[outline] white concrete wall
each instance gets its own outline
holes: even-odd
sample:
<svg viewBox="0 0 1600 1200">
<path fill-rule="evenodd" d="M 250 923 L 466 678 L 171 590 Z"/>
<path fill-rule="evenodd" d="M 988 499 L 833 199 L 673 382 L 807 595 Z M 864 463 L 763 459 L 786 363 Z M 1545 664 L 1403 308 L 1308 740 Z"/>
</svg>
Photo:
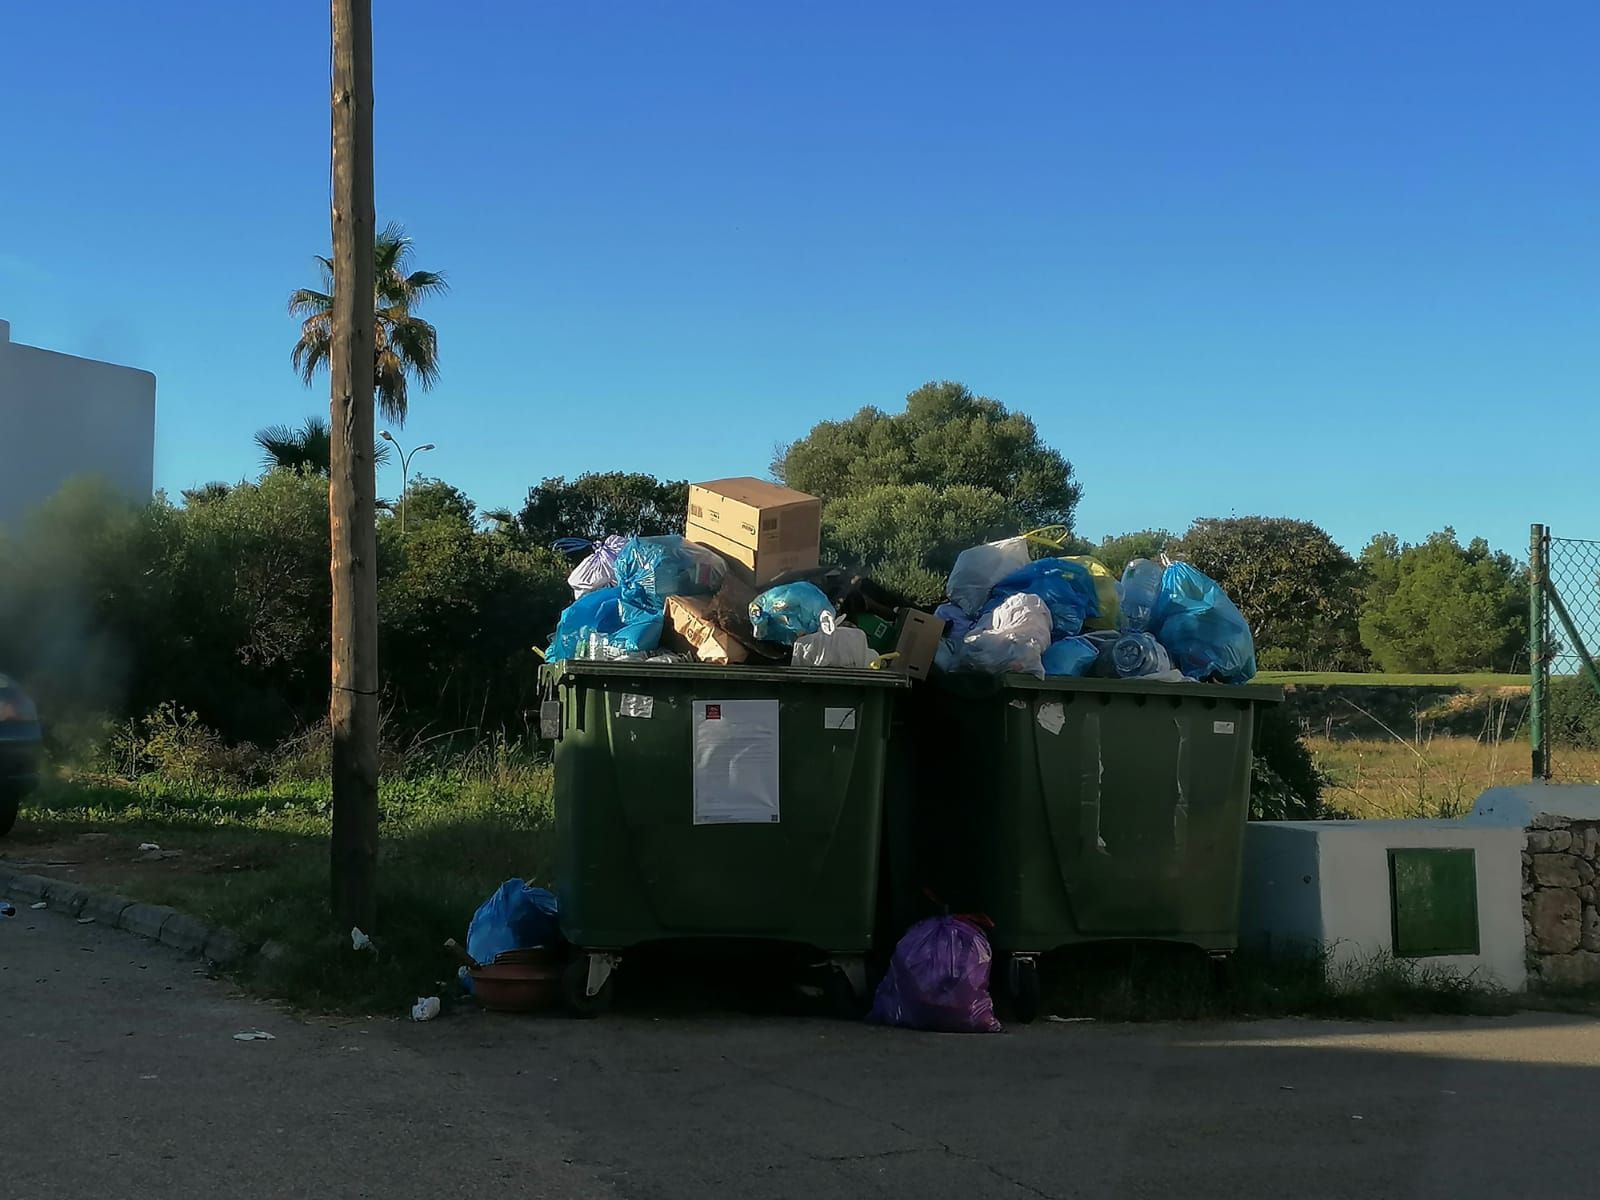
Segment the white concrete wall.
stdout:
<svg viewBox="0 0 1600 1200">
<path fill-rule="evenodd" d="M 1581 820 L 1600 820 L 1600 786 L 1530 782 L 1522 784 L 1490 788 L 1481 794 L 1468 821 L 1479 824 L 1528 827 L 1541 813 Z"/>
<path fill-rule="evenodd" d="M 155 377 L 150 372 L 49 351 L 12 342 L 8 323 L 0 320 L 0 525 L 14 526 L 28 511 L 55 493 L 68 479 L 94 475 L 134 500 L 147 500 L 152 491 L 155 424 Z"/>
<path fill-rule="evenodd" d="M 1477 955 L 1435 956 L 1407 960 L 1422 966 L 1450 969 L 1516 991 L 1526 985 L 1522 895 L 1522 829 L 1445 821 L 1351 821 L 1347 822 L 1262 822 L 1248 826 L 1241 914 L 1241 944 L 1282 948 L 1313 941 L 1329 948 L 1330 969 L 1335 973 L 1392 953 L 1388 849 L 1457 848 L 1475 850 L 1480 951 Z"/>
</svg>

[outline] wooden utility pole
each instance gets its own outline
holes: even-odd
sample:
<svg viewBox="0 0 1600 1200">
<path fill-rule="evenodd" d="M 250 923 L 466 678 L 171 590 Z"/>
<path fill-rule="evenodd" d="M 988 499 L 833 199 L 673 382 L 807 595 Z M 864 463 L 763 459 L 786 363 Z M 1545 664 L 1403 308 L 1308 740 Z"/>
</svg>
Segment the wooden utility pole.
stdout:
<svg viewBox="0 0 1600 1200">
<path fill-rule="evenodd" d="M 334 916 L 342 928 L 357 926 L 370 933 L 376 923 L 375 875 L 378 831 L 378 698 L 374 430 L 374 188 L 371 0 L 332 0 L 332 229 L 334 292 L 331 351 L 331 417 L 330 510 L 332 601 L 331 680 L 332 788 L 331 897 Z"/>
</svg>

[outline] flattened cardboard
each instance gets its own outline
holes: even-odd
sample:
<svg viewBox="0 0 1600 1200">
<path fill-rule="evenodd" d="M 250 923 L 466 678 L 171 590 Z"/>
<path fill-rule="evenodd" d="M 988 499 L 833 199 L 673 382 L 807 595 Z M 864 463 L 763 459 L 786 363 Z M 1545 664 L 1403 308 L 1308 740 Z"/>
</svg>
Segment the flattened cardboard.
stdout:
<svg viewBox="0 0 1600 1200">
<path fill-rule="evenodd" d="M 708 663 L 735 664 L 746 662 L 750 656 L 745 646 L 716 620 L 715 597 L 671 596 L 666 599 L 664 639 L 672 650 L 692 652 L 699 661 Z"/>
<path fill-rule="evenodd" d="M 700 621 L 718 631 L 715 645 L 709 650 L 713 656 L 724 650 L 730 655 L 725 661 L 734 663 L 752 660 L 779 661 L 788 655 L 785 647 L 756 641 L 749 615 L 749 606 L 757 591 L 730 575 L 715 595 L 692 597 L 668 597 L 663 638 L 669 649 L 698 652 L 698 647 L 675 629 L 675 621 Z M 715 658 L 702 657 L 700 661 L 720 661 Z M 743 653 L 743 658 L 732 656 Z"/>
<path fill-rule="evenodd" d="M 917 681 L 925 681 L 929 675 L 946 623 L 932 614 L 909 608 L 902 608 L 898 614 L 895 627 L 895 652 L 899 656 L 889 662 L 893 669 Z"/>
</svg>

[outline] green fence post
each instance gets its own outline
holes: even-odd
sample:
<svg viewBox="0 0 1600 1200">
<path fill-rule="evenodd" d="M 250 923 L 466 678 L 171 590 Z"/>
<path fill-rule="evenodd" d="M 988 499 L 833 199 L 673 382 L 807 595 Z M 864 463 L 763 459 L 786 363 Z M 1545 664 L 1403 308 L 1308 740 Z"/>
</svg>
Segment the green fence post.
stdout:
<svg viewBox="0 0 1600 1200">
<path fill-rule="evenodd" d="M 1528 709 L 1531 747 L 1531 773 L 1535 780 L 1549 779 L 1549 756 L 1544 721 L 1548 682 L 1548 664 L 1545 654 L 1547 564 L 1546 555 L 1548 532 L 1545 525 L 1534 523 L 1530 531 L 1529 589 L 1530 598 L 1529 633 L 1530 700 Z"/>
</svg>

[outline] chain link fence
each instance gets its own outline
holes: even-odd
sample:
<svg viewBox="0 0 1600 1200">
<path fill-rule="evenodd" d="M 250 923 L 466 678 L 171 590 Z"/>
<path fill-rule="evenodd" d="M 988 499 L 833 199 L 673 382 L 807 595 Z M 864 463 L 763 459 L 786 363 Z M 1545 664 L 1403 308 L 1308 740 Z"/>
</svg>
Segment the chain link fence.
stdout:
<svg viewBox="0 0 1600 1200">
<path fill-rule="evenodd" d="M 1545 527 L 1535 525 L 1531 543 L 1531 595 L 1532 703 L 1530 708 L 1534 776 L 1565 783 L 1600 783 L 1600 675 L 1593 656 L 1600 651 L 1600 541 L 1553 537 Z"/>
</svg>

